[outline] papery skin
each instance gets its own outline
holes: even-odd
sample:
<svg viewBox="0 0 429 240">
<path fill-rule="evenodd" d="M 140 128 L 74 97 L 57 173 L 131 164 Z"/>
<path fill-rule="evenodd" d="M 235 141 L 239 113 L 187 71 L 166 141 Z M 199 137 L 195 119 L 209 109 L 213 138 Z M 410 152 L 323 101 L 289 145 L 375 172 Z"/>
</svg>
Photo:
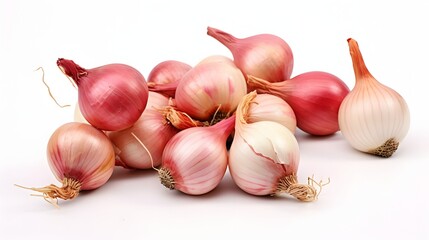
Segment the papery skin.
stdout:
<svg viewBox="0 0 429 240">
<path fill-rule="evenodd" d="M 61 182 L 65 178 L 70 178 L 76 180 L 82 184 L 81 190 L 90 190 L 95 189 L 105 184 L 111 176 L 113 172 L 115 161 L 115 153 L 112 144 L 106 135 L 101 131 L 88 124 L 75 122 L 71 122 L 64 124 L 55 130 L 49 140 L 47 148 L 47 155 L 48 163 L 56 179 Z"/>
<path fill-rule="evenodd" d="M 241 71 L 237 67 L 227 62 L 222 61 L 218 62 L 213 62 L 197 65 L 184 76 L 179 83 L 176 90 L 175 100 L 178 109 L 185 112 L 197 120 L 204 121 L 212 119 L 213 115 L 216 111 L 227 114 L 233 112 L 241 99 L 247 92 L 246 81 Z"/>
<path fill-rule="evenodd" d="M 148 87 L 145 78 L 137 69 L 125 64 L 109 64 L 90 69 L 83 68 L 76 64 L 71 60 L 60 58 L 57 63 L 64 73 L 73 79 L 78 88 L 78 101 L 80 110 L 85 119 L 92 125 L 99 129 L 109 131 L 117 131 L 125 129 L 133 125 L 140 116 L 146 107 L 148 96 Z"/>
<path fill-rule="evenodd" d="M 181 131 L 172 138 L 166 145 L 162 158 L 162 169 L 168 169 L 174 181 L 174 189 L 178 190 L 184 193 L 192 195 L 199 195 L 207 193 L 211 191 L 218 186 L 220 182 L 223 178 L 227 168 L 228 156 L 226 145 L 226 140 L 234 127 L 235 117 L 231 117 L 209 127 L 195 127 L 186 129 Z"/>
<path fill-rule="evenodd" d="M 164 117 L 158 109 L 168 105 L 168 98 L 156 92 L 149 92 L 149 99 L 147 107 L 141 116 L 133 126 L 127 129 L 121 131 L 109 132 L 108 135 L 113 144 L 119 149 L 119 153 L 117 155 L 117 165 L 122 165 L 123 167 L 137 169 L 149 169 L 160 165 L 164 148 L 167 143 L 178 131 L 177 129 L 167 123 Z M 132 134 L 133 134 L 144 144 L 144 148 L 138 141 Z"/>
<path fill-rule="evenodd" d="M 280 178 L 297 173 L 299 162 L 299 148 L 298 143 L 292 132 L 284 126 L 278 123 L 270 121 L 262 121 L 248 124 L 245 124 L 237 122 L 234 137 L 229 153 L 229 159 L 228 164 L 230 173 L 234 182 L 244 191 L 253 195 L 270 195 L 276 193 Z"/>
</svg>

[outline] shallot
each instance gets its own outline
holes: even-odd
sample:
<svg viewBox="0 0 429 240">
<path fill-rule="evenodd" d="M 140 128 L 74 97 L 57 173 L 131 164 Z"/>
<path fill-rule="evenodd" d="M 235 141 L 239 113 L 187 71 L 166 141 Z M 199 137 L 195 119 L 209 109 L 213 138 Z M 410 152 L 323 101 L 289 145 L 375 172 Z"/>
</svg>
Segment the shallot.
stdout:
<svg viewBox="0 0 429 240">
<path fill-rule="evenodd" d="M 215 117 L 222 119 L 234 112 L 240 100 L 247 92 L 246 80 L 243 74 L 236 66 L 231 64 L 226 61 L 220 61 L 201 64 L 196 66 L 183 76 L 177 87 L 175 95 L 175 102 L 179 110 L 185 112 L 194 119 L 202 121 L 209 121 Z"/>
<path fill-rule="evenodd" d="M 244 38 L 238 38 L 226 32 L 212 27 L 207 27 L 207 34 L 217 40 L 229 49 L 233 56 L 235 65 L 242 70 L 243 74 L 248 75 L 252 75 L 270 82 L 277 82 L 289 79 L 292 73 L 294 63 L 293 54 L 291 49 L 287 42 L 280 37 L 272 34 L 260 34 L 254 35 Z"/>
<path fill-rule="evenodd" d="M 232 116 L 208 127 L 194 127 L 183 130 L 176 134 L 166 145 L 162 157 L 161 169 L 158 171 L 162 184 L 169 189 L 175 189 L 187 194 L 194 195 L 200 195 L 209 192 L 218 186 L 223 178 L 227 168 L 228 156 L 226 145 L 226 140 L 234 128 L 235 116 Z"/>
<path fill-rule="evenodd" d="M 350 90 L 346 84 L 338 77 L 330 73 L 319 71 L 313 71 L 300 74 L 288 80 L 272 83 L 253 76 L 248 76 L 248 84 L 260 93 L 268 93 L 282 98 L 291 106 L 295 114 L 298 128 L 309 134 L 322 136 L 335 133 L 339 130 L 338 117 L 338 110 L 343 100 Z"/>
<path fill-rule="evenodd" d="M 100 130 L 117 131 L 122 130 L 132 126 L 140 116 L 146 107 L 148 96 L 148 89 L 146 81 L 144 77 L 137 69 L 125 64 L 110 64 L 90 69 L 82 68 L 71 60 L 60 58 L 57 61 L 58 67 L 68 76 L 73 79 L 78 88 L 78 101 L 80 110 L 85 119 L 92 125 Z"/>
<path fill-rule="evenodd" d="M 156 65 L 151 71 L 148 76 L 147 83 L 150 91 L 158 92 L 170 97 L 174 97 L 175 93 L 175 89 L 177 86 L 177 82 L 193 67 L 188 64 L 180 61 L 174 60 L 166 60 Z"/>
<path fill-rule="evenodd" d="M 286 127 L 274 121 L 261 121 L 253 123 L 248 123 L 243 112 L 249 98 L 245 97 L 240 103 L 237 109 L 236 114 L 235 132 L 229 154 L 228 166 L 233 180 L 239 188 L 248 193 L 254 195 L 274 195 L 282 193 L 287 193 L 302 201 L 312 201 L 317 199 L 318 192 L 314 185 L 314 180 L 308 178 L 308 184 L 302 184 L 298 183 L 297 172 L 300 159 L 299 145 L 293 133 Z M 321 187 L 322 183 L 316 183 Z"/>
<path fill-rule="evenodd" d="M 390 157 L 398 148 L 399 144 L 406 136 L 410 126 L 410 115 L 408 105 L 402 96 L 394 90 L 376 80 L 369 71 L 366 66 L 357 42 L 351 38 L 348 41 L 349 48 L 356 80 L 355 86 L 345 98 L 342 103 L 339 110 L 339 125 L 342 134 L 352 147 L 360 151 L 383 157 Z"/>
<path fill-rule="evenodd" d="M 107 136 L 101 131 L 88 124 L 76 122 L 70 122 L 62 125 L 56 129 L 50 138 L 47 147 L 47 155 L 48 163 L 56 179 L 62 183 L 61 187 L 52 184 L 48 186 L 39 188 L 27 188 L 41 193 L 45 200 L 57 206 L 58 199 L 68 200 L 77 197 L 80 191 L 97 189 L 106 183 L 112 175 L 115 164 L 115 154 L 113 146 Z"/>
<path fill-rule="evenodd" d="M 288 103 L 279 97 L 275 96 L 271 94 L 259 94 L 255 91 L 253 91 L 248 94 L 242 99 L 243 103 L 242 113 L 248 124 L 261 121 L 272 121 L 277 122 L 283 125 L 289 129 L 293 133 L 295 133 L 297 125 L 295 115 L 293 110 Z"/>
<path fill-rule="evenodd" d="M 126 168 L 139 169 L 149 169 L 153 167 L 156 167 L 161 164 L 162 153 L 166 144 L 178 131 L 178 130 L 171 125 L 167 123 L 164 117 L 158 110 L 168 105 L 168 98 L 156 92 L 149 92 L 149 99 L 147 107 L 143 113 L 133 126 L 124 130 L 108 132 L 108 136 L 118 151 L 116 158 L 116 164 Z"/>
</svg>

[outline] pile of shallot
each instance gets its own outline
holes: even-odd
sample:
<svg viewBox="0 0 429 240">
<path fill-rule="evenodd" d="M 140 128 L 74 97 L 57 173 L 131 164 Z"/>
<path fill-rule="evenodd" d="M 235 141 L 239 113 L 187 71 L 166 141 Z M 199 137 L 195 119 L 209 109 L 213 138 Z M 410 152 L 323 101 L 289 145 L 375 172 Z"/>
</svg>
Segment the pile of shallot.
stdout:
<svg viewBox="0 0 429 240">
<path fill-rule="evenodd" d="M 30 189 L 41 193 L 44 199 L 57 206 L 59 199 L 67 200 L 75 198 L 81 191 L 99 188 L 109 181 L 115 167 L 140 170 L 156 171 L 163 186 L 191 195 L 207 194 L 218 186 L 227 172 L 239 189 L 251 195 L 272 196 L 284 193 L 299 200 L 308 202 L 316 200 L 323 186 L 327 184 L 309 177 L 306 183 L 298 183 L 298 168 L 300 160 L 299 144 L 295 135 L 297 128 L 309 135 L 326 136 L 340 132 L 351 147 L 363 152 L 387 158 L 393 154 L 408 132 L 410 121 L 409 111 L 405 101 L 397 92 L 377 81 L 368 71 L 357 43 L 354 39 L 347 39 L 356 81 L 355 86 L 351 89 L 336 75 L 322 71 L 313 71 L 292 75 L 294 60 L 291 48 L 285 40 L 273 34 L 261 34 L 240 38 L 215 28 L 207 27 L 207 34 L 229 49 L 233 58 L 220 55 L 212 55 L 198 61 L 194 66 L 177 60 L 165 60 L 154 67 L 146 79 L 140 71 L 126 64 L 109 64 L 93 68 L 85 68 L 70 60 L 62 58 L 57 59 L 57 66 L 77 86 L 78 94 L 74 120 L 58 127 L 49 139 L 47 149 L 47 159 L 54 175 L 62 184 Z"/>
</svg>

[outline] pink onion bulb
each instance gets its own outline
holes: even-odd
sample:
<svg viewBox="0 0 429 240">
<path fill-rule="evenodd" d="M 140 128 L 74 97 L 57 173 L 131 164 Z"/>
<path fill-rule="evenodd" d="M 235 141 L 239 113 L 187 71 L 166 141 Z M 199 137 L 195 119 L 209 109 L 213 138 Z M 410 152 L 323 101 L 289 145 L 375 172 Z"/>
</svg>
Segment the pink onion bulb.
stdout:
<svg viewBox="0 0 429 240">
<path fill-rule="evenodd" d="M 227 116 L 234 112 L 240 100 L 247 92 L 246 81 L 241 71 L 235 66 L 225 61 L 211 62 L 197 65 L 181 78 L 176 90 L 175 101 L 178 109 L 187 113 L 191 117 L 201 121 L 212 120 L 215 113 L 219 116 Z"/>
<path fill-rule="evenodd" d="M 181 61 L 171 60 L 166 60 L 156 65 L 151 71 L 148 76 L 147 82 L 150 91 L 158 92 L 170 97 L 175 97 L 175 88 L 178 86 L 175 84 L 171 84 L 177 82 L 193 67 Z"/>
<path fill-rule="evenodd" d="M 182 76 L 192 68 L 190 65 L 180 61 L 174 60 L 168 60 L 161 62 L 154 67 L 151 71 L 148 76 L 148 81 L 147 79 L 148 84 L 163 84 L 178 81 L 182 78 Z"/>
<path fill-rule="evenodd" d="M 67 76 L 71 77 L 78 87 L 78 101 L 80 110 L 85 119 L 92 125 L 98 129 L 110 131 L 118 131 L 132 126 L 140 116 L 146 107 L 148 96 L 148 88 L 145 79 L 141 73 L 133 67 L 123 64 L 110 64 L 90 69 L 86 69 L 81 67 L 70 60 L 60 58 L 56 61 L 58 66 Z"/>
<path fill-rule="evenodd" d="M 292 108 L 295 114 L 298 128 L 309 134 L 322 136 L 333 134 L 339 130 L 338 115 L 339 108 L 343 100 L 350 91 L 346 84 L 338 77 L 330 73 L 317 71 L 303 73 L 285 81 L 273 83 L 252 76 L 248 76 L 248 85 L 256 89 L 258 93 L 265 93 L 272 94 L 281 98 L 287 102 Z"/>
<path fill-rule="evenodd" d="M 271 121 L 279 123 L 286 127 L 293 133 L 295 133 L 297 127 L 296 118 L 293 110 L 288 103 L 279 97 L 269 94 L 259 94 L 255 91 L 253 91 L 248 94 L 242 99 L 243 103 L 242 113 L 247 123 L 252 123 L 262 121 Z"/>
<path fill-rule="evenodd" d="M 208 63 L 219 62 L 229 63 L 227 64 L 235 65 L 235 64 L 232 59 L 223 55 L 211 55 L 209 56 L 208 56 L 203 59 L 196 65 L 200 65 Z"/>
<path fill-rule="evenodd" d="M 226 141 L 234 127 L 235 117 L 233 116 L 219 122 L 213 126 L 205 127 L 195 127 L 186 129 L 181 131 L 172 138 L 167 144 L 163 152 L 161 169 L 159 171 L 161 182 L 164 186 L 170 189 L 175 189 L 187 194 L 194 195 L 200 195 L 209 192 L 218 186 L 225 174 L 227 167 L 228 155 L 226 147 Z"/>
<path fill-rule="evenodd" d="M 91 190 L 96 189 L 105 184 L 112 175 L 115 164 L 115 154 L 113 146 L 107 136 L 101 131 L 86 123 L 72 122 L 62 125 L 54 131 L 49 140 L 47 147 L 47 155 L 48 163 L 54 175 L 58 181 L 62 182 L 62 186 L 58 187 L 53 184 L 42 188 L 29 188 L 42 193 L 44 198 L 55 205 L 58 198 L 66 200 L 75 198 L 83 190 Z"/>
<path fill-rule="evenodd" d="M 235 65 L 242 70 L 243 74 L 248 75 L 252 75 L 270 82 L 277 82 L 289 79 L 292 73 L 294 63 L 292 50 L 288 44 L 280 37 L 272 34 L 259 34 L 240 39 L 228 33 L 218 29 L 209 27 L 207 29 L 207 34 L 217 40 L 228 48 L 231 52 L 233 56 Z"/>
<path fill-rule="evenodd" d="M 119 151 L 116 157 L 116 164 L 126 168 L 139 169 L 149 169 L 160 165 L 163 151 L 166 143 L 179 131 L 171 125 L 166 123 L 166 121 L 164 117 L 158 109 L 168 105 L 168 98 L 156 92 L 149 92 L 149 100 L 146 108 L 141 116 L 132 127 L 119 131 L 113 131 L 108 133 L 109 138 Z"/>
</svg>

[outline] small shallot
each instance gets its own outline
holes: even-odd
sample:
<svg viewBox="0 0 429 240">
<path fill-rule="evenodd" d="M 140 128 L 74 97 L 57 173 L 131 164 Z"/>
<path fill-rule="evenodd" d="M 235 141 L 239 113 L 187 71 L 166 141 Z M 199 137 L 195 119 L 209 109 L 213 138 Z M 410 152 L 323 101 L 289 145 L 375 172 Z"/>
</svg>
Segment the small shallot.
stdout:
<svg viewBox="0 0 429 240">
<path fill-rule="evenodd" d="M 246 80 L 240 69 L 226 61 L 216 61 L 198 65 L 185 74 L 178 84 L 175 95 L 175 102 L 179 110 L 187 113 L 193 118 L 197 120 L 204 121 L 211 120 L 215 115 L 222 119 L 234 112 L 240 100 L 247 92 Z"/>
<path fill-rule="evenodd" d="M 282 193 L 286 193 L 291 195 L 301 201 L 313 201 L 317 199 L 318 192 L 314 185 L 315 182 L 309 178 L 307 184 L 299 184 L 297 178 L 297 173 L 300 157 L 299 146 L 297 140 L 292 132 L 286 127 L 276 122 L 270 121 L 261 121 L 253 123 L 248 123 L 243 113 L 243 108 L 247 100 L 244 97 L 237 109 L 234 138 L 230 149 L 228 165 L 233 180 L 239 188 L 248 193 L 254 195 L 274 195 Z M 320 188 L 322 183 L 316 183 Z"/>
<path fill-rule="evenodd" d="M 389 87 L 384 85 L 375 79 L 369 71 L 365 64 L 357 42 L 351 38 L 348 41 L 349 48 L 356 80 L 355 86 L 345 98 L 339 110 L 339 123 L 341 132 L 352 147 L 360 151 L 387 158 L 391 156 L 398 148 L 399 144 L 406 136 L 410 126 L 410 115 L 407 103 L 401 95 Z"/>
<path fill-rule="evenodd" d="M 278 36 L 271 34 L 260 34 L 251 36 L 244 38 L 238 38 L 226 32 L 212 27 L 207 27 L 207 34 L 217 40 L 229 49 L 233 56 L 235 65 L 242 70 L 243 74 L 248 75 L 252 75 L 270 82 L 277 82 L 289 79 L 292 73 L 294 61 L 292 51 L 287 42 Z"/>
<path fill-rule="evenodd" d="M 108 132 L 108 136 L 114 145 L 119 151 L 116 156 L 116 164 L 126 168 L 139 169 L 149 169 L 157 166 L 161 164 L 161 159 L 163 150 L 168 141 L 179 131 L 171 125 L 167 123 L 164 117 L 159 111 L 158 109 L 162 108 L 168 104 L 168 98 L 156 92 L 149 92 L 149 99 L 147 107 L 141 116 L 132 127 L 119 131 L 114 131 Z"/>
<path fill-rule="evenodd" d="M 253 91 L 248 94 L 242 99 L 243 103 L 242 113 L 248 124 L 261 121 L 272 121 L 277 122 L 283 125 L 289 129 L 293 133 L 295 133 L 297 125 L 295 115 L 292 109 L 288 103 L 279 97 L 269 94 L 257 94 L 256 91 Z"/>
<path fill-rule="evenodd" d="M 180 61 L 174 60 L 167 60 L 162 62 L 161 62 L 154 67 L 151 71 L 148 76 L 147 83 L 150 91 L 159 92 L 166 95 L 170 97 L 174 97 L 175 91 L 175 87 L 171 89 L 168 87 L 172 86 L 178 86 L 172 83 L 179 81 L 184 75 L 193 67 L 188 64 Z M 165 90 L 169 88 L 169 91 Z"/>
<path fill-rule="evenodd" d="M 47 147 L 47 155 L 48 163 L 56 179 L 62 183 L 61 187 L 52 184 L 48 186 L 39 188 L 27 188 L 41 193 L 45 200 L 57 206 L 58 199 L 68 200 L 77 197 L 80 191 L 97 189 L 106 183 L 111 176 L 115 165 L 115 154 L 113 146 L 107 136 L 101 131 L 88 124 L 75 122 L 71 122 L 62 125 L 54 131 L 49 140 Z"/>
<path fill-rule="evenodd" d="M 223 178 L 227 168 L 228 156 L 226 145 L 226 140 L 234 128 L 235 116 L 222 120 L 216 124 L 208 127 L 194 127 L 183 130 L 176 134 L 167 144 L 163 152 L 161 169 L 158 171 L 161 182 L 164 186 L 170 189 L 175 189 L 190 195 L 199 195 L 207 193 L 217 187 Z"/>
<path fill-rule="evenodd" d="M 117 131 L 125 129 L 132 126 L 140 116 L 146 107 L 148 96 L 148 88 L 144 77 L 137 69 L 125 64 L 109 64 L 90 69 L 82 68 L 71 60 L 59 58 L 57 64 L 61 71 L 73 80 L 78 89 L 78 101 L 80 110 L 85 119 L 92 125 L 98 129 L 110 131 Z"/>
<path fill-rule="evenodd" d="M 322 136 L 333 134 L 339 130 L 338 117 L 338 111 L 341 103 L 350 90 L 347 86 L 341 79 L 334 75 L 326 72 L 318 71 L 313 71 L 300 74 L 291 79 L 279 82 L 271 83 L 262 79 L 252 76 L 248 76 L 248 85 L 256 89 L 258 93 L 268 93 L 280 97 L 288 103 L 292 108 L 295 114 L 298 128 L 309 134 Z"/>
</svg>

